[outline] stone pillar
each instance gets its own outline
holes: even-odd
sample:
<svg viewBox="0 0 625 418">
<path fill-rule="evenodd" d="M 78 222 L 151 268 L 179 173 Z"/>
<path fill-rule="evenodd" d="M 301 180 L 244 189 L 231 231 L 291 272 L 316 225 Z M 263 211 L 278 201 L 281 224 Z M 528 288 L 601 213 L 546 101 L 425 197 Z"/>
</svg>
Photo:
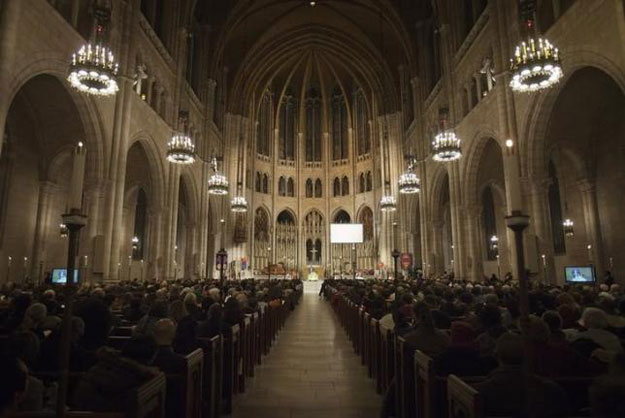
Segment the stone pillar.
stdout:
<svg viewBox="0 0 625 418">
<path fill-rule="evenodd" d="M 443 231 L 444 223 L 441 219 L 437 219 L 432 222 L 433 236 L 433 244 L 432 253 L 434 257 L 434 260 L 429 260 L 432 264 L 431 268 L 432 270 L 432 275 L 438 275 L 442 274 L 445 269 L 444 260 L 443 237 Z"/>
<path fill-rule="evenodd" d="M 44 270 L 40 268 L 40 263 L 45 263 L 45 258 L 47 235 L 49 220 L 50 204 L 56 188 L 54 183 L 46 181 L 41 181 L 39 187 L 39 191 L 37 213 L 35 228 L 35 233 L 31 257 L 30 272 L 30 276 L 34 283 L 39 283 L 43 279 L 39 273 Z"/>
<path fill-rule="evenodd" d="M 482 260 L 480 248 L 479 220 L 481 215 L 481 210 L 480 206 L 475 205 L 464 208 L 466 212 L 467 232 L 467 242 L 468 250 L 470 253 L 470 265 L 467 266 L 467 271 L 469 275 L 469 279 L 473 281 L 480 281 L 483 275 Z"/>
<path fill-rule="evenodd" d="M 179 193 L 180 177 L 179 173 L 180 169 L 178 165 L 170 165 L 169 169 L 166 193 L 167 199 L 166 203 L 165 220 L 163 224 L 164 232 L 164 247 L 163 251 L 164 259 L 164 270 L 162 273 L 167 280 L 173 279 L 175 272 L 174 273 L 175 250 L 177 233 Z"/>
<path fill-rule="evenodd" d="M 532 179 L 529 183 L 530 188 L 532 225 L 529 226 L 537 238 L 539 255 L 544 255 L 544 267 L 541 260 L 539 267 L 539 276 L 543 282 L 556 284 L 556 277 L 554 253 L 548 198 L 549 179 Z"/>
<path fill-rule="evenodd" d="M 604 271 L 603 245 L 597 200 L 596 191 L 596 184 L 594 180 L 584 179 L 578 182 L 578 186 L 582 196 L 582 201 L 584 212 L 584 218 L 587 234 L 588 244 L 592 245 L 589 255 L 592 256 L 590 261 L 594 265 L 598 275 L 602 275 Z"/>
</svg>

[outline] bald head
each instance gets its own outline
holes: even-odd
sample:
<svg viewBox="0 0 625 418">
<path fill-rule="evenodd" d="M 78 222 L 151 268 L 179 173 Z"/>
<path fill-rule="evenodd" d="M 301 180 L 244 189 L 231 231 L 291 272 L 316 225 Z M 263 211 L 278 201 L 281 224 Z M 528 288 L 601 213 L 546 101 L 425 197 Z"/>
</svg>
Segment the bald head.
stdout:
<svg viewBox="0 0 625 418">
<path fill-rule="evenodd" d="M 157 321 L 154 328 L 153 335 L 156 342 L 158 346 L 168 346 L 172 344 L 176 331 L 176 327 L 173 321 L 167 318 L 165 318 Z"/>
</svg>

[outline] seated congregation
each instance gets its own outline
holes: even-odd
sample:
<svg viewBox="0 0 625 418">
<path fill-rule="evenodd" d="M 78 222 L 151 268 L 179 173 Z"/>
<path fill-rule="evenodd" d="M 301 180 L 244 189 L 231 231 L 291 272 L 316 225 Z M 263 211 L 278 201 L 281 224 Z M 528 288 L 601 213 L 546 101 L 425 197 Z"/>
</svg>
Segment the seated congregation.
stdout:
<svg viewBox="0 0 625 418">
<path fill-rule="evenodd" d="M 230 413 L 234 396 L 245 392 L 245 379 L 254 376 L 254 368 L 268 352 L 280 328 L 301 297 L 303 284 L 297 280 L 248 280 L 232 282 L 182 280 L 174 282 L 124 282 L 93 287 L 83 286 L 75 293 L 70 328 L 69 378 L 64 414 L 69 417 L 162 417 L 211 418 Z M 11 284 L 0 289 L 0 342 L 2 375 L 0 379 L 0 417 L 58 417 L 57 401 L 61 379 L 62 319 L 70 297 L 63 287 L 22 287 Z"/>
<path fill-rule="evenodd" d="M 381 417 L 469 418 L 490 417 L 625 417 L 625 294 L 619 285 L 555 287 L 538 284 L 530 287 L 527 322 L 522 321 L 518 284 L 511 280 L 505 282 L 471 283 L 446 277 L 433 280 L 401 281 L 368 281 L 328 280 L 325 293 L 369 373 L 376 380 L 377 392 L 385 395 Z"/>
</svg>

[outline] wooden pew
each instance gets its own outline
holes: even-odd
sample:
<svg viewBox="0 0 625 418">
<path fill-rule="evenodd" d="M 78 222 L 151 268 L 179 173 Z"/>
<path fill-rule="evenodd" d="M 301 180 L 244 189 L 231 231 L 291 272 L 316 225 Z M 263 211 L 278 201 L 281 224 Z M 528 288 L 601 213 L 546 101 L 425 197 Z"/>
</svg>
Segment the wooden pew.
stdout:
<svg viewBox="0 0 625 418">
<path fill-rule="evenodd" d="M 393 329 L 387 328 L 381 325 L 380 328 L 380 356 L 382 379 L 382 392 L 388 390 L 390 384 L 395 374 L 394 361 L 394 344 L 395 334 Z"/>
<path fill-rule="evenodd" d="M 202 402 L 203 409 L 202 418 L 215 418 L 219 417 L 221 410 L 222 388 L 222 377 L 224 360 L 223 351 L 223 338 L 219 335 L 211 338 L 198 338 L 203 350 L 203 383 L 202 387 L 203 391 Z"/>
<path fill-rule="evenodd" d="M 165 418 L 166 376 L 160 372 L 157 376 L 128 393 L 127 406 L 123 412 L 104 412 L 78 411 L 70 410 L 65 414 L 66 418 Z M 56 417 L 56 412 L 22 412 L 8 414 L 8 418 L 52 418 Z"/>
<path fill-rule="evenodd" d="M 448 377 L 447 382 L 448 418 L 483 418 L 483 401 L 478 391 L 460 378 L 453 374 Z"/>
<path fill-rule="evenodd" d="M 381 394 L 383 389 L 382 380 L 382 364 L 381 360 L 380 339 L 380 327 L 378 319 L 372 319 L 370 327 L 371 341 L 370 348 L 371 346 L 371 367 L 373 375 L 376 380 L 376 393 Z"/>
<path fill-rule="evenodd" d="M 251 321 L 249 317 L 245 317 L 240 323 L 239 344 L 238 356 L 236 362 L 237 389 L 235 393 L 245 393 L 245 379 L 249 365 L 249 348 L 251 336 L 250 335 L 250 327 Z"/>
<path fill-rule="evenodd" d="M 408 347 L 403 337 L 397 337 L 395 341 L 395 367 L 396 389 L 396 408 L 397 416 L 401 418 L 413 418 L 415 415 L 415 405 L 414 364 L 414 351 Z"/>
<path fill-rule="evenodd" d="M 232 400 L 234 395 L 238 393 L 238 360 L 240 357 L 240 329 L 239 325 L 233 325 L 228 332 L 223 335 L 224 341 L 222 379 L 222 412 L 229 415 L 232 411 Z"/>
<path fill-rule="evenodd" d="M 134 325 L 132 326 L 118 326 L 114 327 L 110 333 L 110 335 L 115 336 L 132 336 L 134 327 Z"/>
<path fill-rule="evenodd" d="M 363 364 L 367 366 L 368 374 L 369 377 L 372 377 L 371 350 L 371 318 L 370 313 L 364 312 L 362 318 L 362 352 L 362 356 Z"/>
<path fill-rule="evenodd" d="M 198 349 L 185 356 L 185 367 L 178 373 L 166 373 L 167 384 L 166 393 L 166 414 L 167 418 L 201 418 L 202 414 L 202 409 L 203 353 L 201 349 Z"/>
<path fill-rule="evenodd" d="M 107 345 L 111 347 L 121 351 L 130 340 L 133 337 L 129 336 L 124 336 L 112 335 L 108 337 L 108 340 Z"/>
</svg>

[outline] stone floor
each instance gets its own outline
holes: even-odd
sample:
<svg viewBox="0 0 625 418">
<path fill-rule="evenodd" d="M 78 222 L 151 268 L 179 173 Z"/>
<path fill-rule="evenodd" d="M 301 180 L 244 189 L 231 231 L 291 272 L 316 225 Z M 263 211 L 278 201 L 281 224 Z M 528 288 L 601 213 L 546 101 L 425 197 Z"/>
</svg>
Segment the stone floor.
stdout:
<svg viewBox="0 0 625 418">
<path fill-rule="evenodd" d="M 367 377 L 365 366 L 361 366 L 360 359 L 353 351 L 351 343 L 336 319 L 329 304 L 312 293 L 305 293 L 300 304 L 288 319 L 269 355 L 263 358 L 263 364 L 257 368 L 255 377 L 249 380 L 246 393 L 235 398 L 233 417 L 238 418 L 252 417 L 257 418 L 331 418 L 335 417 L 350 418 L 378 418 L 382 399 L 375 391 L 375 382 Z"/>
</svg>

